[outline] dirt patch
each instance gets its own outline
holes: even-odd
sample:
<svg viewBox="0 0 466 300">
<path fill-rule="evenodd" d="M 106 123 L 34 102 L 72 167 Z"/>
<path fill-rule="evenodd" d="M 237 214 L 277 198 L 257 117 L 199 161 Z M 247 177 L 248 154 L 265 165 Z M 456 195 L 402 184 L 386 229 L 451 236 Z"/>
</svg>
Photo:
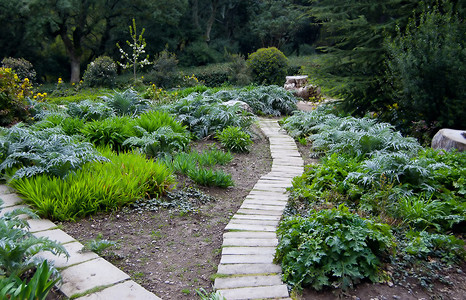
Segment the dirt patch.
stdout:
<svg viewBox="0 0 466 300">
<path fill-rule="evenodd" d="M 195 290 L 201 288 L 212 291 L 212 276 L 216 274 L 220 258 L 224 229 L 229 220 L 241 205 L 244 199 L 261 176 L 269 172 L 271 167 L 271 158 L 268 140 L 259 130 L 255 129 L 255 142 L 249 154 L 234 154 L 233 162 L 221 168 L 233 176 L 235 186 L 227 189 L 215 188 L 198 188 L 216 199 L 193 208 L 189 213 L 175 209 L 159 209 L 155 211 L 142 211 L 128 207 L 116 212 L 101 214 L 75 222 L 65 222 L 61 224 L 66 232 L 83 243 L 100 235 L 105 239 L 117 242 L 118 247 L 104 253 L 105 258 L 131 276 L 136 282 L 163 299 L 190 299 L 197 298 Z M 182 190 L 186 187 L 195 185 L 188 179 L 181 176 L 177 189 Z M 199 150 L 210 147 L 213 141 L 201 141 L 192 146 Z"/>
</svg>

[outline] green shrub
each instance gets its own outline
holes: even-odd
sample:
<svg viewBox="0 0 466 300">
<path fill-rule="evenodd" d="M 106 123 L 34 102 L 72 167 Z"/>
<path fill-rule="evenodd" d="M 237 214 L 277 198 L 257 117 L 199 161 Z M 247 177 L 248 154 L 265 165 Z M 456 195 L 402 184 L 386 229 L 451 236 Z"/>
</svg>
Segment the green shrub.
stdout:
<svg viewBox="0 0 466 300">
<path fill-rule="evenodd" d="M 188 170 L 188 175 L 190 179 L 191 179 L 198 184 L 209 187 L 212 186 L 224 188 L 227 188 L 234 185 L 233 181 L 230 174 L 227 174 L 220 170 L 216 170 L 200 168 L 197 168 Z"/>
<path fill-rule="evenodd" d="M 71 172 L 80 169 L 85 163 L 95 161 L 105 161 L 106 159 L 100 155 L 90 143 L 80 142 L 78 138 L 64 135 L 61 129 L 54 128 L 50 130 L 35 131 L 18 125 L 9 129 L 4 136 L 0 136 L 0 158 L 5 158 L 0 165 L 0 172 L 14 173 L 12 178 L 20 178 L 33 176 L 39 174 L 46 174 L 63 178 Z"/>
<path fill-rule="evenodd" d="M 383 261 L 389 258 L 395 245 L 389 225 L 374 222 L 370 220 L 361 218 L 357 215 L 350 213 L 346 207 L 342 207 L 310 213 L 309 217 L 293 217 L 285 219 L 279 226 L 277 233 L 281 239 L 277 249 L 275 259 L 281 263 L 284 281 L 297 290 L 309 285 L 318 290 L 326 286 L 331 286 L 345 289 L 364 279 L 368 279 L 374 282 L 379 281 L 379 269 Z"/>
<path fill-rule="evenodd" d="M 117 67 L 114 61 L 110 57 L 106 56 L 100 56 L 90 63 L 84 73 L 83 78 L 84 84 L 91 87 L 113 87 L 115 84 L 115 79 L 117 75 Z"/>
<path fill-rule="evenodd" d="M 39 175 L 34 177 L 18 179 L 11 182 L 12 186 L 24 197 L 25 201 L 34 205 L 40 216 L 54 220 L 73 220 L 93 214 L 99 211 L 104 211 L 116 209 L 142 198 L 160 197 L 174 185 L 175 180 L 171 172 L 162 164 L 145 158 L 143 154 L 131 153 L 121 153 L 117 155 L 109 149 L 103 149 L 103 154 L 111 161 L 103 163 L 90 163 L 63 179 L 46 175 Z"/>
<path fill-rule="evenodd" d="M 251 72 L 254 82 L 258 84 L 269 85 L 278 85 L 280 86 L 284 84 L 288 66 L 288 61 L 285 55 L 281 51 L 274 47 L 268 48 L 262 48 L 251 54 L 249 56 L 247 60 L 247 64 Z"/>
<path fill-rule="evenodd" d="M 112 117 L 102 120 L 97 120 L 86 123 L 81 130 L 81 134 L 89 141 L 96 146 L 109 146 L 113 150 L 118 152 L 129 149 L 124 146 L 124 142 L 129 138 L 135 135 L 133 128 L 134 121 L 129 117 Z"/>
<path fill-rule="evenodd" d="M 230 63 L 228 69 L 228 81 L 232 84 L 240 86 L 244 86 L 251 83 L 251 75 L 244 56 L 240 54 L 234 54 L 230 56 Z"/>
<path fill-rule="evenodd" d="M 466 112 L 465 103 L 466 88 L 464 84 L 464 78 L 466 78 L 466 42 L 464 38 L 466 33 L 463 21 L 447 7 L 426 7 L 420 16 L 411 19 L 404 33 L 399 29 L 396 37 L 386 41 L 385 45 L 389 53 L 388 65 L 394 89 L 393 93 L 399 105 L 400 120 L 396 120 L 402 128 L 411 127 L 412 120 L 417 122 L 422 120 L 429 125 L 435 121 L 439 122 L 438 126 L 459 128 L 464 128 L 464 116 Z"/>
<path fill-rule="evenodd" d="M 21 80 L 16 73 L 9 68 L 0 68 L 0 126 L 6 126 L 23 121 L 30 121 L 30 113 L 28 109 L 28 97 L 32 96 L 31 88 L 31 84 L 28 78 Z"/>
<path fill-rule="evenodd" d="M 157 86 L 168 88 L 175 87 L 180 83 L 181 77 L 180 73 L 177 70 L 178 60 L 175 54 L 170 52 L 166 49 L 157 54 L 154 60 L 153 65 L 153 69 L 144 78 L 150 81 Z"/>
<path fill-rule="evenodd" d="M 234 152 L 249 152 L 249 148 L 253 143 L 248 133 L 242 131 L 241 128 L 229 126 L 221 131 L 217 131 L 216 138 L 219 140 L 223 147 Z"/>
<path fill-rule="evenodd" d="M 33 83 L 35 82 L 36 78 L 36 72 L 33 67 L 32 63 L 31 63 L 25 59 L 21 58 L 17 58 L 7 57 L 9 58 L 4 58 L 2 61 L 2 67 L 5 68 L 10 68 L 14 73 L 18 75 L 19 79 L 23 81 L 27 78 Z"/>
<path fill-rule="evenodd" d="M 208 44 L 204 41 L 194 41 L 188 45 L 180 55 L 180 63 L 184 66 L 199 66 L 214 63 L 220 60 L 222 55 L 214 49 L 210 48 Z"/>
<path fill-rule="evenodd" d="M 445 259 L 449 263 L 456 261 L 463 261 L 466 257 L 465 243 L 463 240 L 459 239 L 452 235 L 431 233 L 426 231 L 409 231 L 406 235 L 407 244 L 403 252 L 423 259 L 427 259 L 431 260 L 431 257 L 437 257 Z"/>
</svg>

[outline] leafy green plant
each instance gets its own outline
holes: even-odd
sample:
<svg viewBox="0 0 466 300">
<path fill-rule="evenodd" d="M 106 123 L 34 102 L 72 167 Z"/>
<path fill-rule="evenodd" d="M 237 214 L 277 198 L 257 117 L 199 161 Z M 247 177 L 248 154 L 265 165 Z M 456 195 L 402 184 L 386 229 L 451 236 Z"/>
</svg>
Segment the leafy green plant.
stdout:
<svg viewBox="0 0 466 300">
<path fill-rule="evenodd" d="M 63 179 L 46 175 L 40 175 L 30 178 L 25 178 L 14 180 L 10 183 L 18 192 L 24 196 L 25 201 L 34 205 L 41 216 L 56 220 L 74 220 L 94 213 L 99 211 L 116 209 L 133 202 L 138 199 L 145 198 L 159 197 L 173 187 L 175 183 L 175 179 L 171 172 L 165 165 L 151 160 L 147 160 L 144 155 L 136 153 L 122 153 L 116 154 L 107 148 L 101 150 L 104 156 L 108 158 L 111 162 L 99 163 L 90 163 Z"/>
<path fill-rule="evenodd" d="M 452 235 L 431 233 L 424 231 L 409 231 L 406 235 L 407 245 L 404 249 L 405 253 L 425 259 L 429 257 L 439 257 L 444 259 L 449 262 L 460 261 L 466 258 L 465 242 L 463 240 L 459 239 Z"/>
<path fill-rule="evenodd" d="M 258 84 L 271 85 L 281 85 L 284 83 L 287 70 L 288 66 L 288 60 L 284 54 L 281 51 L 274 47 L 268 48 L 262 48 L 251 54 L 249 56 L 247 60 L 247 64 L 251 72 L 254 82 Z"/>
<path fill-rule="evenodd" d="M 196 292 L 200 298 L 202 300 L 226 300 L 226 298 L 221 295 L 219 291 L 209 293 L 202 288 L 198 289 L 200 290 L 196 290 Z"/>
<path fill-rule="evenodd" d="M 287 131 L 290 136 L 296 139 L 301 138 L 306 138 L 318 131 L 313 127 L 328 119 L 336 117 L 332 114 L 331 114 L 329 109 L 325 106 L 320 105 L 314 110 L 310 112 L 302 111 L 298 111 L 294 112 L 292 116 L 286 117 L 280 121 L 279 121 L 282 128 Z"/>
<path fill-rule="evenodd" d="M 233 181 L 230 174 L 227 174 L 220 170 L 216 170 L 200 168 L 196 168 L 188 170 L 188 175 L 192 180 L 201 185 L 206 186 L 214 186 L 223 188 L 227 188 L 234 185 Z"/>
<path fill-rule="evenodd" d="M 176 133 L 181 133 L 186 134 L 186 126 L 184 126 L 179 122 L 174 119 L 174 117 L 167 112 L 159 110 L 149 111 L 142 114 L 135 119 L 135 125 L 140 127 L 149 133 L 151 133 L 155 131 L 161 127 L 168 126 Z"/>
<path fill-rule="evenodd" d="M 339 153 L 343 152 L 358 156 L 363 156 L 379 150 L 388 151 L 407 151 L 411 153 L 417 153 L 421 148 L 418 142 L 413 138 L 403 137 L 400 132 L 395 131 L 393 126 L 387 123 L 379 123 L 375 120 L 366 118 L 360 118 L 348 117 L 344 118 L 336 117 L 331 117 L 324 120 L 323 122 L 312 127 L 317 133 L 310 136 L 309 138 L 312 142 L 313 149 L 317 151 L 325 151 L 329 153 Z"/>
<path fill-rule="evenodd" d="M 56 283 L 60 282 L 60 278 L 51 268 L 45 259 L 36 269 L 33 276 L 28 281 L 27 279 L 21 280 L 18 276 L 14 275 L 6 278 L 0 278 L 0 299 L 21 300 L 43 300 L 47 299 L 47 296 Z"/>
<path fill-rule="evenodd" d="M 68 104 L 67 112 L 71 117 L 83 119 L 84 121 L 99 120 L 107 118 L 115 115 L 111 107 L 110 107 L 105 103 L 88 100 L 84 100 L 79 102 L 72 102 Z"/>
<path fill-rule="evenodd" d="M 248 133 L 242 131 L 241 128 L 229 126 L 230 127 L 225 128 L 221 131 L 217 132 L 216 137 L 219 140 L 223 147 L 234 152 L 249 152 L 249 146 L 253 143 Z"/>
<path fill-rule="evenodd" d="M 184 151 L 188 149 L 191 140 L 188 132 L 180 133 L 176 132 L 169 126 L 160 127 L 154 131 L 149 133 L 139 126 L 135 126 L 135 130 L 142 134 L 142 137 L 130 137 L 122 144 L 133 146 L 140 147 L 145 154 L 152 157 L 160 157 L 175 152 Z"/>
<path fill-rule="evenodd" d="M 200 153 L 196 154 L 195 157 L 196 160 L 200 166 L 213 166 L 218 164 L 223 165 L 224 165 L 232 161 L 233 157 L 229 151 L 225 152 L 221 150 L 215 149 L 210 149 L 212 150 L 205 151 L 205 150 Z"/>
<path fill-rule="evenodd" d="M 92 239 L 86 242 L 82 250 L 83 252 L 90 251 L 94 252 L 100 256 L 101 256 L 103 252 L 109 248 L 116 246 L 116 242 L 105 239 L 102 239 L 102 235 L 100 234 L 95 238 L 97 239 Z"/>
<path fill-rule="evenodd" d="M 309 285 L 318 290 L 326 286 L 339 287 L 345 289 L 366 278 L 374 282 L 379 281 L 379 269 L 383 261 L 389 258 L 395 245 L 389 225 L 374 222 L 352 213 L 343 205 L 338 208 L 310 213 L 309 217 L 294 217 L 288 218 L 281 222 L 277 232 L 280 238 L 280 242 L 277 248 L 275 260 L 281 263 L 284 280 L 294 288 L 298 290 Z"/>
<path fill-rule="evenodd" d="M 22 208 L 7 212 L 0 217 L 0 233 L 2 237 L 2 241 L 0 244 L 0 276 L 15 276 L 20 277 L 28 271 L 32 270 L 37 267 L 43 262 L 42 258 L 36 256 L 39 252 L 48 251 L 54 254 L 60 255 L 69 256 L 64 247 L 60 244 L 45 237 L 38 238 L 34 236 L 28 231 L 29 225 L 24 219 L 20 218 L 20 215 L 27 215 L 33 218 L 37 218 L 37 215 L 27 208 Z M 0 199 L 0 213 L 3 209 L 3 200 Z M 55 272 L 53 268 L 48 268 Z"/>
<path fill-rule="evenodd" d="M 115 151 L 121 151 L 127 149 L 124 144 L 127 139 L 135 135 L 133 128 L 133 120 L 129 117 L 113 117 L 102 120 L 96 120 L 85 124 L 80 133 L 96 146 L 108 146 Z"/>
<path fill-rule="evenodd" d="M 114 61 L 110 57 L 106 56 L 100 56 L 90 63 L 84 73 L 83 78 L 84 84 L 85 84 L 91 87 L 99 86 L 112 87 L 115 85 L 115 79 L 117 75 L 117 67 Z"/>
<path fill-rule="evenodd" d="M 5 171 L 13 173 L 12 178 L 16 179 L 33 176 L 39 174 L 48 174 L 53 176 L 64 177 L 70 172 L 81 168 L 85 163 L 95 161 L 106 161 L 106 159 L 100 155 L 90 143 L 80 142 L 77 138 L 64 135 L 60 129 L 55 129 L 39 131 L 34 131 L 28 128 L 18 125 L 10 128 L 4 136 L 0 136 L 0 151 L 2 151 L 1 157 L 5 158 L 0 165 L 0 171 Z"/>
<path fill-rule="evenodd" d="M 243 111 L 237 105 L 233 106 L 226 106 L 221 104 L 222 100 L 212 96 L 207 90 L 202 95 L 196 94 L 192 94 L 187 97 L 182 99 L 170 106 L 170 111 L 177 116 L 176 118 L 184 125 L 199 139 L 213 135 L 217 130 L 221 130 L 229 126 L 237 126 L 247 130 L 252 123 L 252 118 Z"/>
<path fill-rule="evenodd" d="M 140 114 L 145 111 L 149 108 L 149 104 L 147 100 L 141 98 L 139 94 L 135 91 L 131 89 L 128 89 L 122 92 L 115 92 L 112 94 L 100 97 L 113 111 L 116 115 L 121 116 L 131 116 L 133 117 Z"/>
</svg>

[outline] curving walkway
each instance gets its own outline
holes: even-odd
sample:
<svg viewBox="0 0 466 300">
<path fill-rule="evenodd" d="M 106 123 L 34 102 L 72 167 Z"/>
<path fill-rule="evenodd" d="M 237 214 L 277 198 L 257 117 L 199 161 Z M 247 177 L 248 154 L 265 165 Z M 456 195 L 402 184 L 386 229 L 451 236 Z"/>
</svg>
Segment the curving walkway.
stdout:
<svg viewBox="0 0 466 300">
<path fill-rule="evenodd" d="M 270 148 L 273 161 L 271 172 L 261 178 L 256 184 L 225 229 L 222 255 L 218 270 L 218 275 L 213 286 L 227 299 L 290 299 L 287 287 L 281 280 L 281 268 L 272 262 L 278 241 L 275 232 L 287 202 L 286 187 L 291 186 L 292 178 L 303 173 L 303 161 L 293 139 L 281 131 L 276 120 L 260 119 L 259 125 L 270 141 Z M 60 229 L 53 222 L 43 219 L 29 219 L 30 232 L 39 237 L 47 237 L 62 243 L 70 254 L 70 259 L 54 256 L 49 253 L 42 253 L 41 256 L 55 261 L 55 266 L 61 270 L 63 280 L 59 288 L 66 296 L 84 300 L 105 299 L 123 299 L 156 300 L 161 299 L 130 279 L 127 274 L 92 252 L 80 253 L 83 245 Z M 0 215 L 19 207 L 26 207 L 21 204 L 22 200 L 7 185 L 0 185 L 0 197 L 4 202 L 3 209 Z"/>
<path fill-rule="evenodd" d="M 287 203 L 286 187 L 291 186 L 292 178 L 303 173 L 303 161 L 293 139 L 281 131 L 276 120 L 260 119 L 259 125 L 264 133 L 268 136 L 270 143 L 270 148 L 273 161 L 271 172 L 261 177 L 244 201 L 242 205 L 225 228 L 222 255 L 214 285 L 217 290 L 227 299 L 263 299 L 267 298 L 280 299 L 290 299 L 287 287 L 281 280 L 281 267 L 273 263 L 275 249 L 278 243 L 276 232 L 280 218 Z"/>
</svg>

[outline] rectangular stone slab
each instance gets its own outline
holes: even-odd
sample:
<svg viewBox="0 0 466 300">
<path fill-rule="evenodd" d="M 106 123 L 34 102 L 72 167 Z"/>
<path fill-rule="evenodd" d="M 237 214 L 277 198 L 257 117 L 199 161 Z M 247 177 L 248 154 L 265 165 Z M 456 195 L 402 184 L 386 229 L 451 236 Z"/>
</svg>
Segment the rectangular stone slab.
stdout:
<svg viewBox="0 0 466 300">
<path fill-rule="evenodd" d="M 272 275 L 268 276 L 242 276 L 222 278 L 216 278 L 214 285 L 215 289 L 228 289 L 241 287 L 245 287 L 264 286 L 278 285 L 282 284 L 281 277 L 278 275 Z"/>
<path fill-rule="evenodd" d="M 97 259 L 100 257 L 93 252 L 85 252 L 81 253 L 83 246 L 80 242 L 73 242 L 69 243 L 63 245 L 70 255 L 68 259 L 63 256 L 56 256 L 49 252 L 42 252 L 37 255 L 55 263 L 53 264 L 58 268 L 65 268 L 69 266 L 88 261 Z"/>
<path fill-rule="evenodd" d="M 277 238 L 276 233 L 266 232 L 243 232 L 238 231 L 234 232 L 226 232 L 222 235 L 224 239 L 233 238 L 240 238 L 259 239 L 275 239 Z"/>
<path fill-rule="evenodd" d="M 278 245 L 278 239 L 274 238 L 268 239 L 261 239 L 239 238 L 228 238 L 223 240 L 223 246 L 248 246 L 269 247 L 274 247 Z"/>
<path fill-rule="evenodd" d="M 0 195 L 12 193 L 15 192 L 13 191 L 15 190 L 10 187 L 6 185 L 2 184 L 0 184 Z"/>
<path fill-rule="evenodd" d="M 261 287 L 253 287 L 230 289 L 225 289 L 219 290 L 221 295 L 223 295 L 226 299 L 231 300 L 256 299 L 276 299 L 280 298 L 289 297 L 287 286 L 282 284 L 282 285 L 271 286 Z"/>
<path fill-rule="evenodd" d="M 57 225 L 50 221 L 51 220 L 43 219 L 30 219 L 27 221 L 30 227 L 30 232 L 34 233 L 36 232 L 53 229 L 57 228 Z"/>
<path fill-rule="evenodd" d="M 229 223 L 230 224 L 241 224 L 258 225 L 277 226 L 279 222 L 279 220 L 259 220 L 241 219 L 231 219 Z"/>
<path fill-rule="evenodd" d="M 46 237 L 53 241 L 57 241 L 57 242 L 62 244 L 71 242 L 75 241 L 75 239 L 63 231 L 59 229 L 54 229 L 50 230 L 41 231 L 34 233 L 34 236 L 39 237 Z"/>
<path fill-rule="evenodd" d="M 241 208 L 236 212 L 239 214 L 244 214 L 261 215 L 280 216 L 282 215 L 282 211 L 272 210 L 268 210 L 250 209 L 245 209 Z"/>
<path fill-rule="evenodd" d="M 242 224 L 230 223 L 226 225 L 225 230 L 234 230 L 253 231 L 254 231 L 275 232 L 277 228 L 278 225 L 274 226 L 264 225 L 243 224 Z"/>
<path fill-rule="evenodd" d="M 242 214 L 237 214 L 233 216 L 232 219 L 242 219 L 261 220 L 279 220 L 281 219 L 281 215 L 274 216 L 262 215 L 247 214 L 241 215 Z"/>
<path fill-rule="evenodd" d="M 277 265 L 273 264 L 220 264 L 218 267 L 218 273 L 221 274 L 255 274 L 276 273 L 281 273 L 281 267 Z"/>
<path fill-rule="evenodd" d="M 276 205 L 269 205 L 257 204 L 253 204 L 243 203 L 241 206 L 242 209 L 251 209 L 266 210 L 283 211 L 286 205 L 286 203 L 282 203 L 284 204 L 278 206 Z"/>
<path fill-rule="evenodd" d="M 4 202 L 3 207 L 7 207 L 12 206 L 19 204 L 24 201 L 19 197 L 19 196 L 13 193 L 8 193 L 10 194 L 0 194 L 0 200 L 1 198 Z"/>
<path fill-rule="evenodd" d="M 79 300 L 94 300 L 115 299 L 119 299 L 150 300 L 162 300 L 152 293 L 148 291 L 134 281 L 130 280 L 115 285 L 107 288 L 101 291 L 77 298 Z"/>
<path fill-rule="evenodd" d="M 256 264 L 260 264 L 273 263 L 273 259 L 274 255 L 270 254 L 256 254 L 252 255 L 223 255 L 221 259 L 220 264 L 236 264 L 240 263 L 241 264 L 245 263 Z"/>
<path fill-rule="evenodd" d="M 222 255 L 246 255 L 263 254 L 267 254 L 274 255 L 277 248 L 273 247 L 223 247 L 222 251 Z"/>
<path fill-rule="evenodd" d="M 62 271 L 61 274 L 63 279 L 62 284 L 59 288 L 67 297 L 71 297 L 77 294 L 86 292 L 97 287 L 118 283 L 129 279 L 130 277 L 122 271 L 111 264 L 102 258 L 99 258 L 94 260 L 88 261 L 68 268 Z"/>
</svg>

